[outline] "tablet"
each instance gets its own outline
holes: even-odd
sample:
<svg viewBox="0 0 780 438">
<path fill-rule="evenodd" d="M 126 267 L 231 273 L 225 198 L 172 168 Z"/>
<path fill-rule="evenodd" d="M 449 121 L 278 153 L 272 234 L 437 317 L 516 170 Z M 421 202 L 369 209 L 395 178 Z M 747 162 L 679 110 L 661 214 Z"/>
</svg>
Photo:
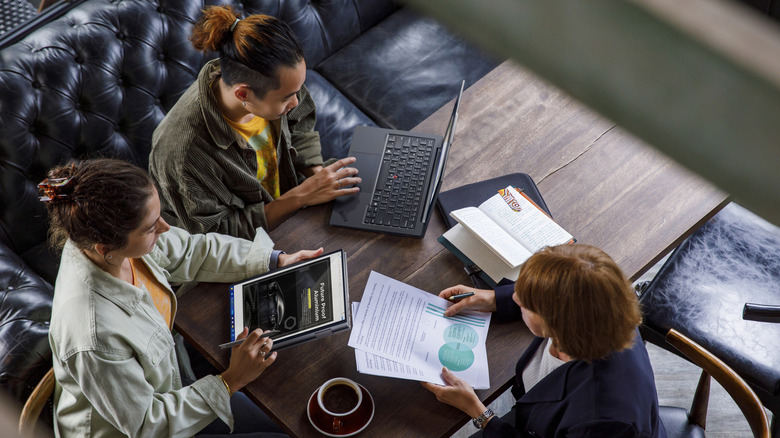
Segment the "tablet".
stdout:
<svg viewBox="0 0 780 438">
<path fill-rule="evenodd" d="M 272 271 L 231 286 L 231 342 L 246 326 L 251 331 L 256 329 L 271 330 L 278 333 L 271 336 L 274 341 L 273 349 L 276 350 L 327 336 L 351 328 L 347 279 L 346 256 L 343 249 Z"/>
</svg>

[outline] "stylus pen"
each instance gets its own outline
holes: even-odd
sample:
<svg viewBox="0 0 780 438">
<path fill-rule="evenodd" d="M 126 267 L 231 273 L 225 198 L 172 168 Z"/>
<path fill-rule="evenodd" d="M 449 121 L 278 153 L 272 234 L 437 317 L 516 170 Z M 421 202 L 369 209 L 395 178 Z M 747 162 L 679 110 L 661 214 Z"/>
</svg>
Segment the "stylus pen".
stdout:
<svg viewBox="0 0 780 438">
<path fill-rule="evenodd" d="M 475 292 L 468 292 L 466 293 L 458 294 L 450 296 L 448 299 L 452 301 L 457 300 L 463 299 L 471 296 L 475 295 Z"/>
<path fill-rule="evenodd" d="M 220 349 L 223 349 L 231 348 L 233 347 L 241 344 L 246 338 L 242 338 L 234 341 L 218 345 Z M 279 333 L 281 333 L 277 330 L 272 330 L 274 331 L 269 331 L 264 333 L 260 335 L 261 338 L 265 337 L 269 337 Z"/>
</svg>

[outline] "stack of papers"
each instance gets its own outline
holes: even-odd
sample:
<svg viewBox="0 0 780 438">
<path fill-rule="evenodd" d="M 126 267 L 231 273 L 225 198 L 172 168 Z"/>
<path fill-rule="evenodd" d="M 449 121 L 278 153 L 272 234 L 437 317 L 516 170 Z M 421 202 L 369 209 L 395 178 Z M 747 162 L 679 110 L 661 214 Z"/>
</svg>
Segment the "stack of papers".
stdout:
<svg viewBox="0 0 780 438">
<path fill-rule="evenodd" d="M 353 325 L 348 345 L 355 348 L 357 368 L 360 373 L 429 382 L 444 385 L 440 370 L 445 366 L 476 389 L 489 388 L 489 374 L 485 344 L 491 317 L 490 313 L 470 311 L 446 318 L 443 313 L 453 303 L 432 294 L 372 271 L 360 303 L 352 303 Z"/>
</svg>

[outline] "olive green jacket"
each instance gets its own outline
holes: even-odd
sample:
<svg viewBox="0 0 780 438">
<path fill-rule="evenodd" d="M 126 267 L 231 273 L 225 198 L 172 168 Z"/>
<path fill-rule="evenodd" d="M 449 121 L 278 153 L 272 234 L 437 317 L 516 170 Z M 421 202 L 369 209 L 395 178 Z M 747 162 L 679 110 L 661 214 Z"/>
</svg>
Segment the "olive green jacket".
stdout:
<svg viewBox="0 0 780 438">
<path fill-rule="evenodd" d="M 171 332 L 147 290 L 138 288 L 101 270 L 70 242 L 65 245 L 55 288 L 49 336 L 56 382 L 54 396 L 55 434 L 64 437 L 132 436 L 137 437 L 185 437 L 193 435 L 218 417 L 232 429 L 233 421 L 227 390 L 218 376 L 207 376 L 183 388 Z M 191 235 L 183 230 L 173 227 L 160 236 L 153 250 L 142 259 L 152 274 L 170 293 L 174 318 L 177 300 L 169 285 L 188 281 L 235 282 L 267 271 L 273 241 L 260 229 L 254 242 L 219 234 Z M 224 327 L 204 327 L 204 329 L 226 331 Z"/>
<path fill-rule="evenodd" d="M 210 85 L 220 74 L 219 59 L 211 61 L 204 66 L 197 79 L 185 92 L 153 133 L 149 170 L 158 187 L 163 209 L 162 215 L 166 221 L 194 233 L 217 232 L 252 239 L 258 226 L 268 230 L 264 209 L 264 204 L 274 200 L 256 178 L 257 170 L 256 154 L 242 136 L 229 127 L 220 112 Z M 270 122 L 276 142 L 281 193 L 285 193 L 303 181 L 302 170 L 308 167 L 323 164 L 318 133 L 313 131 L 316 119 L 314 103 L 304 85 L 298 95 L 299 105 L 278 120 Z"/>
</svg>

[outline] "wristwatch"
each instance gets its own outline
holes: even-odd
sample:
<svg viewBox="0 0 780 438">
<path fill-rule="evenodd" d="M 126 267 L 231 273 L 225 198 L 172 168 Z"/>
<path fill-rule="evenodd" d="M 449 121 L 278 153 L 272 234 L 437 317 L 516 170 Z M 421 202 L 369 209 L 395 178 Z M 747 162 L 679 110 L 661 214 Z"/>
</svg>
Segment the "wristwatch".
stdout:
<svg viewBox="0 0 780 438">
<path fill-rule="evenodd" d="M 488 407 L 484 412 L 477 417 L 472 419 L 473 426 L 478 429 L 482 429 L 485 423 L 488 419 L 494 415 L 494 412 Z"/>
</svg>

